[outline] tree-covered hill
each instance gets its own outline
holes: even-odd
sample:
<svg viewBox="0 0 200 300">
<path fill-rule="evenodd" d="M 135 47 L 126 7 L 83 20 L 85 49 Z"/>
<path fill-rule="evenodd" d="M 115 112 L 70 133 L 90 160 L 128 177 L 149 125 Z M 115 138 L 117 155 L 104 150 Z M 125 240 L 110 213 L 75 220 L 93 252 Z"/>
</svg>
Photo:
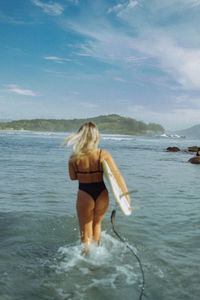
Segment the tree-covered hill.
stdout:
<svg viewBox="0 0 200 300">
<path fill-rule="evenodd" d="M 164 128 L 160 125 L 155 123 L 145 124 L 144 122 L 138 121 L 132 118 L 128 118 L 124 117 L 115 114 L 107 115 L 90 118 L 84 119 L 76 119 L 70 120 L 58 119 L 42 119 L 24 120 L 20 120 L 9 122 L 0 122 L 0 130 L 18 130 L 41 131 L 64 132 L 71 132 L 76 130 L 84 123 L 90 121 L 94 122 L 98 127 L 100 132 L 103 133 L 126 134 L 135 135 L 150 135 L 162 133 L 164 132 Z"/>
</svg>

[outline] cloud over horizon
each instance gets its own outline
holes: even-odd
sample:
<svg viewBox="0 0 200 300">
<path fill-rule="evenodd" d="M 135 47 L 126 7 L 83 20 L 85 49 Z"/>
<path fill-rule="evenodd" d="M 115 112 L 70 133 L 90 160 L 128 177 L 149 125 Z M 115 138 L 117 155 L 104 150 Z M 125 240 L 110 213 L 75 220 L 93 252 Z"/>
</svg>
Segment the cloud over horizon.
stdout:
<svg viewBox="0 0 200 300">
<path fill-rule="evenodd" d="M 8 91 L 18 95 L 29 96 L 35 97 L 39 95 L 37 94 L 31 90 L 29 89 L 23 89 L 17 85 L 15 84 L 8 84 L 4 86 L 8 88 L 7 89 Z"/>
</svg>

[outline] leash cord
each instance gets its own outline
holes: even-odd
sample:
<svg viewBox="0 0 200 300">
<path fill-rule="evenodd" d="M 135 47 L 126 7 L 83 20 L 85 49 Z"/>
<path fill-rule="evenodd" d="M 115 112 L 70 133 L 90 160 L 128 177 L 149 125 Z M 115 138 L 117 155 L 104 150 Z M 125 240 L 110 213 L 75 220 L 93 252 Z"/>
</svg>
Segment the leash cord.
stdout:
<svg viewBox="0 0 200 300">
<path fill-rule="evenodd" d="M 114 209 L 111 214 L 111 222 L 113 231 L 118 238 L 121 242 L 125 243 L 126 246 L 136 258 L 139 264 L 142 276 L 142 286 L 140 294 L 139 300 L 141 300 L 144 292 L 145 280 L 144 273 L 143 269 L 142 264 L 139 257 L 138 256 L 125 241 L 119 234 L 116 230 L 114 224 L 115 220 L 116 210 Z"/>
</svg>

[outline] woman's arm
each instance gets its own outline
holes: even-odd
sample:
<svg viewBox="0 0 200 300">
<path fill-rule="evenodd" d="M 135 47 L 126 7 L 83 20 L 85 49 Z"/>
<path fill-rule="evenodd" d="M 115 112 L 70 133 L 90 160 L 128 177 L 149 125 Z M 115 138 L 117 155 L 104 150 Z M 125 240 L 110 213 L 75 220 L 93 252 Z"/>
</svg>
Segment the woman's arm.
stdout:
<svg viewBox="0 0 200 300">
<path fill-rule="evenodd" d="M 109 152 L 104 150 L 104 155 L 102 155 L 102 161 L 105 160 L 110 168 L 116 179 L 118 184 L 120 187 L 124 192 L 128 192 L 128 190 L 125 182 L 122 175 L 121 174 L 112 157 Z M 130 204 L 130 199 L 129 195 L 126 195 L 126 197 Z"/>
<path fill-rule="evenodd" d="M 74 166 L 71 160 L 69 160 L 68 166 L 70 179 L 73 180 L 77 180 L 77 175 L 75 171 Z"/>
</svg>

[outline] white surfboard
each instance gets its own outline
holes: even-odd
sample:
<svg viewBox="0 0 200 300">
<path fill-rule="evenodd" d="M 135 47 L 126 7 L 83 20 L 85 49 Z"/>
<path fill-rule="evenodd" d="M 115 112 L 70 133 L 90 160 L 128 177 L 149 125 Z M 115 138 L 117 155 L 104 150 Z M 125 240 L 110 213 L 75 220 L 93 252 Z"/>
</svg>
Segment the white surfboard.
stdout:
<svg viewBox="0 0 200 300">
<path fill-rule="evenodd" d="M 124 215 L 128 216 L 131 215 L 132 209 L 126 197 L 129 193 L 122 190 L 118 184 L 116 179 L 109 166 L 106 161 L 103 161 L 102 164 L 105 177 L 107 180 L 109 184 L 113 195 L 116 201 Z"/>
</svg>

